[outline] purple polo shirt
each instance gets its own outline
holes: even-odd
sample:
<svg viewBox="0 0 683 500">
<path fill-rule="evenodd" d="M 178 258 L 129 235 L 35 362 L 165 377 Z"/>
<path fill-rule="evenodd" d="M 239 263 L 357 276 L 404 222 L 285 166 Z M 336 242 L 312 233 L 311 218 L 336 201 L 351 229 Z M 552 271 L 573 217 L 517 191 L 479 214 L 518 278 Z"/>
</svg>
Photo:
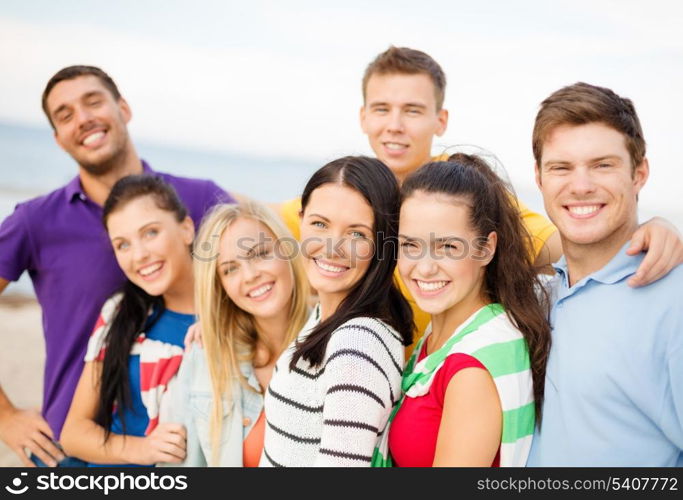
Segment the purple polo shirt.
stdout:
<svg viewBox="0 0 683 500">
<path fill-rule="evenodd" d="M 70 183 L 48 194 L 17 205 L 14 212 L 0 224 L 0 276 L 9 281 L 16 281 L 24 271 L 28 271 L 41 306 L 46 348 L 42 413 L 58 440 L 82 369 L 86 345 L 103 303 L 125 282 L 125 276 L 118 266 L 110 243 L 102 223 L 102 207 L 91 201 L 82 190 L 78 175 Z M 144 173 L 156 173 L 175 188 L 197 227 L 206 211 L 218 202 L 235 202 L 233 198 L 212 181 L 186 178 L 155 172 L 143 161 Z"/>
</svg>

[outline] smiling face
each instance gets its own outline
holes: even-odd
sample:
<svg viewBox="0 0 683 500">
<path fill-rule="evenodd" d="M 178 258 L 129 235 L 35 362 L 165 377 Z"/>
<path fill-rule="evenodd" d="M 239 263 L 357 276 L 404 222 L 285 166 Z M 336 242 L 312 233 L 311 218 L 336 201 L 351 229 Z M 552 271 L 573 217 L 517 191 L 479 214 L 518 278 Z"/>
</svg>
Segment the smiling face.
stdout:
<svg viewBox="0 0 683 500">
<path fill-rule="evenodd" d="M 55 129 L 55 139 L 62 149 L 73 157 L 75 161 L 93 175 L 103 175 L 110 171 L 118 159 L 123 157 L 130 146 L 130 141 L 126 126 L 131 117 L 131 113 L 126 101 L 122 99 L 116 100 L 109 91 L 95 75 L 84 75 L 57 83 L 51 91 L 47 99 L 47 109 Z"/>
<path fill-rule="evenodd" d="M 118 263 L 128 279 L 149 294 L 155 296 L 172 295 L 192 282 L 192 262 L 189 247 L 193 240 L 194 232 L 192 220 L 187 216 L 183 222 L 178 222 L 173 212 L 160 209 L 151 196 L 143 196 L 132 200 L 110 214 L 107 220 L 107 228 Z"/>
<path fill-rule="evenodd" d="M 602 123 L 591 123 L 583 125 L 562 125 L 554 129 L 543 144 L 540 169 L 536 168 L 536 178 L 543 195 L 546 211 L 561 234 L 565 253 L 578 248 L 604 248 L 608 252 L 615 252 L 630 238 L 637 225 L 637 195 L 647 179 L 649 168 L 646 159 L 633 169 L 623 135 L 614 129 Z"/>
<path fill-rule="evenodd" d="M 470 209 L 465 200 L 446 195 L 417 191 L 401 205 L 399 235 L 400 251 L 398 265 L 399 273 L 421 309 L 434 316 L 447 313 L 455 307 L 468 310 L 480 307 L 483 301 L 482 292 L 485 268 L 495 252 L 495 232 L 484 245 L 469 224 Z"/>
<path fill-rule="evenodd" d="M 444 109 L 437 110 L 434 85 L 429 76 L 425 74 L 410 74 L 392 73 L 390 74 L 373 74 L 367 82 L 365 103 L 360 112 L 362 130 L 368 137 L 370 144 L 378 159 L 387 165 L 401 182 L 409 174 L 430 161 L 433 136 L 441 136 L 446 130 L 448 115 Z"/>
<path fill-rule="evenodd" d="M 294 286 L 293 272 L 289 262 L 285 257 L 279 254 L 275 235 L 262 223 L 248 218 L 238 218 L 224 231 L 220 239 L 217 272 L 224 290 L 237 307 L 253 315 L 256 320 L 272 318 L 289 312 Z"/>
<path fill-rule="evenodd" d="M 323 304 L 325 297 L 338 304 L 363 277 L 369 268 L 374 251 L 374 217 L 372 208 L 361 194 L 351 188 L 337 184 L 325 184 L 313 190 L 302 215 L 301 226 L 301 244 L 307 275 L 311 286 L 317 290 Z"/>
</svg>

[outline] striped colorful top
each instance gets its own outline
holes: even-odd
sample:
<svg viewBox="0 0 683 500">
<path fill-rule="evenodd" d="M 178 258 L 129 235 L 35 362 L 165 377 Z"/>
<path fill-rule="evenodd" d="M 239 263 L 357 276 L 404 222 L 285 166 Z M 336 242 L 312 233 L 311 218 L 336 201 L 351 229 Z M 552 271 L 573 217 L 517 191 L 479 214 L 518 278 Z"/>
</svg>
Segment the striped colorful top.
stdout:
<svg viewBox="0 0 683 500">
<path fill-rule="evenodd" d="M 407 364 L 401 385 L 407 398 L 419 397 L 429 393 L 432 382 L 448 356 L 457 353 L 467 354 L 480 362 L 492 376 L 498 392 L 503 412 L 503 424 L 500 451 L 500 466 L 521 467 L 525 465 L 531 445 L 535 423 L 535 412 L 533 392 L 533 382 L 527 345 L 520 331 L 511 322 L 501 304 L 489 304 L 476 312 L 461 325 L 440 349 L 418 361 L 418 355 L 432 330 L 430 325 Z M 388 428 L 383 435 L 373 457 L 373 466 L 392 466 L 388 448 Z M 392 414 L 390 421 L 399 409 L 399 403 Z"/>
<path fill-rule="evenodd" d="M 133 408 L 127 409 L 122 413 L 116 408 L 111 431 L 120 435 L 123 430 L 121 419 L 125 418 L 127 435 L 147 436 L 158 424 L 160 419 L 164 420 L 165 413 L 169 411 L 168 389 L 175 381 L 177 372 L 182 360 L 184 349 L 183 340 L 188 328 L 195 320 L 194 315 L 179 313 L 164 309 L 148 332 L 140 332 L 131 349 L 129 365 L 129 377 Z M 117 293 L 105 303 L 88 343 L 85 361 L 103 361 L 106 350 L 105 339 L 122 295 Z"/>
</svg>

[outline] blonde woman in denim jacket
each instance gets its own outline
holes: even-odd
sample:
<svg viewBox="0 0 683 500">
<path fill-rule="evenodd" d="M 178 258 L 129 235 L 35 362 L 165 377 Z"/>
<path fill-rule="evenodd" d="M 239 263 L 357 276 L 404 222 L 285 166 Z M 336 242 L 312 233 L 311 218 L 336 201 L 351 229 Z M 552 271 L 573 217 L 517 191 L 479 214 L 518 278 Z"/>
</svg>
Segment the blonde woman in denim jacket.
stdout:
<svg viewBox="0 0 683 500">
<path fill-rule="evenodd" d="M 306 320 L 309 288 L 299 255 L 297 243 L 275 214 L 263 205 L 249 201 L 234 205 L 218 205 L 205 217 L 194 245 L 195 301 L 204 347 L 194 344 L 185 356 L 178 375 L 178 390 L 174 398 L 173 420 L 184 423 L 187 430 L 187 455 L 183 466 L 257 466 L 262 451 L 265 422 L 263 411 L 263 395 L 272 375 L 275 363 L 281 353 L 294 339 Z"/>
</svg>

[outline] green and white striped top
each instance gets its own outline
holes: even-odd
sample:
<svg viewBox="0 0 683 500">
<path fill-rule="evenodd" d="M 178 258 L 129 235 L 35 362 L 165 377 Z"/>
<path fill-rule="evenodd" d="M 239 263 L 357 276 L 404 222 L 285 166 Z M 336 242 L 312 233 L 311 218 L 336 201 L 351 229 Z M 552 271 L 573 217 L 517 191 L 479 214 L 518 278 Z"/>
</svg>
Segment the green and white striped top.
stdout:
<svg viewBox="0 0 683 500">
<path fill-rule="evenodd" d="M 449 355 L 457 353 L 469 354 L 484 365 L 494 379 L 503 411 L 503 421 L 500 457 L 500 467 L 525 467 L 531 445 L 535 422 L 535 413 L 532 376 L 527 345 L 520 331 L 513 325 L 501 304 L 489 304 L 476 312 L 458 328 L 443 346 L 417 363 L 418 355 L 431 332 L 431 324 L 416 347 L 405 369 L 402 381 L 403 397 L 418 397 L 428 393 L 434 377 Z M 389 422 L 381 436 L 373 457 L 372 465 L 378 467 L 391 466 L 392 462 L 388 450 L 388 440 L 390 425 L 403 400 L 392 411 Z"/>
</svg>

